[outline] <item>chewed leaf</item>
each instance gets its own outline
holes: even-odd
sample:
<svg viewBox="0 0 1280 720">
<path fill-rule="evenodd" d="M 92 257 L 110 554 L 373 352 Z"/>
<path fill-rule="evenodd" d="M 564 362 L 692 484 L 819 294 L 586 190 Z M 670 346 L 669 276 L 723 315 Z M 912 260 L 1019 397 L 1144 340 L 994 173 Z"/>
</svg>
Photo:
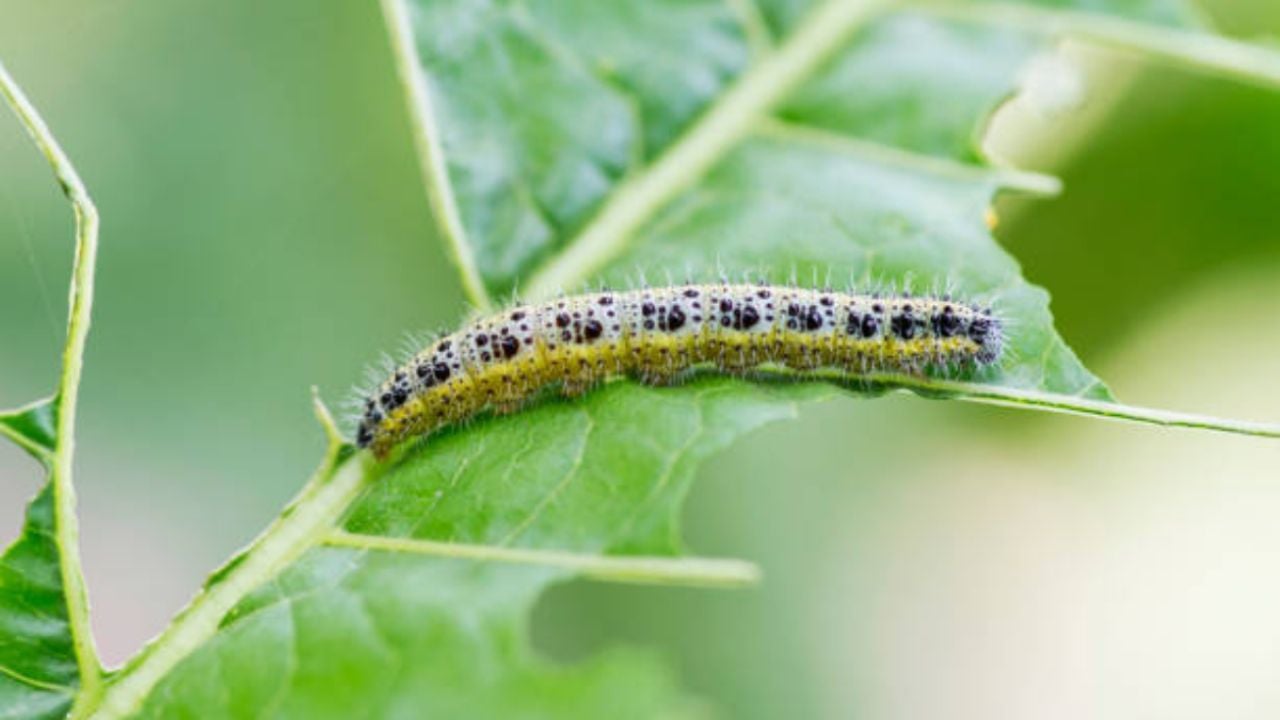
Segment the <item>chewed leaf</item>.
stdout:
<svg viewBox="0 0 1280 720">
<path fill-rule="evenodd" d="M 546 586 L 571 576 L 563 569 L 534 562 L 491 562 L 400 554 L 372 547 L 360 551 L 345 540 L 342 547 L 315 549 L 291 569 L 247 599 L 227 619 L 217 637 L 169 676 L 153 695 L 143 716 L 166 717 L 199 711 L 205 717 L 233 717 L 239 708 L 272 706 L 282 715 L 341 717 L 362 713 L 386 717 L 400 707 L 434 707 L 437 715 L 510 716 L 517 707 L 526 715 L 565 717 L 648 717 L 687 702 L 651 662 L 615 653 L 574 669 L 551 667 L 528 647 L 524 624 L 533 603 Z M 798 402 L 832 396 L 831 390 L 815 385 L 748 386 L 734 380 L 711 377 L 680 388 L 651 388 L 617 382 L 577 402 L 547 402 L 519 415 L 483 419 L 463 429 L 431 439 L 431 452 L 415 454 L 384 475 L 355 506 L 344 527 L 349 533 L 617 557 L 674 554 L 680 549 L 676 515 L 699 462 L 748 431 L 794 414 Z M 345 679 L 342 691 L 315 684 L 337 672 Z"/>
<path fill-rule="evenodd" d="M 704 379 L 677 388 L 648 388 L 631 383 L 614 383 L 578 401 L 550 401 L 519 415 L 478 422 L 461 431 L 430 438 L 430 453 L 415 453 L 394 470 L 354 509 L 346 527 L 349 531 L 503 546 L 550 548 L 594 553 L 669 554 L 680 549 L 673 523 L 679 503 L 700 460 L 728 445 L 735 437 L 766 423 L 793 415 L 799 399 L 831 396 L 832 391 L 815 386 L 751 387 L 735 380 Z"/>
<path fill-rule="evenodd" d="M 875 18 L 841 4 L 765 4 L 759 17 L 734 16 L 723 3 L 681 3 L 680 52 L 664 53 L 670 76 L 700 89 L 671 102 L 681 83 L 657 85 L 635 52 L 672 42 L 661 13 L 596 10 L 581 15 L 549 2 L 516 7 L 448 3 L 406 4 L 404 19 L 418 54 L 404 60 L 428 95 L 445 172 L 431 181 L 457 202 L 459 224 L 451 239 L 493 294 L 506 292 L 519 276 L 532 294 L 600 278 L 622 288 L 640 271 L 657 278 L 752 270 L 771 280 L 834 281 L 838 286 L 911 288 L 988 299 L 1010 318 L 1011 354 L 993 382 L 1011 387 L 1108 400 L 1107 388 L 1084 368 L 1053 328 L 1047 294 L 1024 281 L 1015 262 L 999 248 L 986 225 L 993 196 L 1003 188 L 1052 193 L 1054 179 L 983 166 L 975 147 L 984 116 L 1015 87 L 1018 66 L 1048 43 L 1040 33 L 907 12 Z M 539 110 L 518 125 L 519 135 L 492 127 L 515 95 Z M 600 116 L 592 108 L 620 100 L 635 103 L 636 115 Z M 478 92 L 494 66 L 523 83 L 498 83 L 499 92 Z M 547 63 L 517 63 L 524 42 L 546 49 Z M 435 30 L 443 13 L 468 28 L 445 41 Z M 582 143 L 617 137 L 616 151 L 583 151 Z M 1124 9 L 1124 13 L 1169 17 L 1164 6 Z M 769 43 L 749 60 L 752 28 Z M 522 198 L 541 198 L 518 213 L 503 207 Z M 580 180 L 565 187 L 546 168 Z M 568 121 L 555 114 L 568 107 L 584 108 Z M 548 212 L 548 205 L 572 209 L 572 217 Z M 562 196 L 561 187 L 573 188 L 572 203 Z M 501 204 L 486 198 L 504 188 Z M 643 148 L 623 157 L 621 147 Z M 567 82 L 576 94 L 560 95 Z"/>
<path fill-rule="evenodd" d="M 7 711 L 3 717 L 40 718 L 62 718 L 73 701 L 79 679 L 61 574 L 53 507 L 53 483 L 47 482 L 28 506 L 22 533 L 0 557 L 0 650 L 0 707 Z M 0 435 L 5 435 L 47 467 L 55 447 L 55 399 L 49 398 L 0 415 Z"/>
<path fill-rule="evenodd" d="M 4 718 L 63 718 L 73 700 L 79 681 L 74 644 L 68 626 L 68 613 L 60 569 L 60 559 L 54 531 L 53 484 L 48 482 L 28 507 L 23 532 L 0 558 L 0 639 L 0 704 Z"/>
<path fill-rule="evenodd" d="M 56 402 L 55 398 L 46 398 L 16 410 L 0 413 L 0 434 L 8 437 L 42 463 L 46 463 L 55 446 L 55 422 Z"/>
<path fill-rule="evenodd" d="M 548 584 L 566 576 L 548 568 L 459 561 L 431 561 L 417 557 L 320 548 L 293 565 L 273 586 L 274 594 L 262 608 L 229 625 L 157 688 L 137 718 L 199 717 L 204 718 L 275 717 L 338 718 L 363 717 L 471 717 L 640 718 L 689 716 L 690 700 L 678 690 L 670 673 L 649 653 L 612 652 L 572 669 L 559 667 L 534 655 L 524 642 L 527 609 Z"/>
</svg>

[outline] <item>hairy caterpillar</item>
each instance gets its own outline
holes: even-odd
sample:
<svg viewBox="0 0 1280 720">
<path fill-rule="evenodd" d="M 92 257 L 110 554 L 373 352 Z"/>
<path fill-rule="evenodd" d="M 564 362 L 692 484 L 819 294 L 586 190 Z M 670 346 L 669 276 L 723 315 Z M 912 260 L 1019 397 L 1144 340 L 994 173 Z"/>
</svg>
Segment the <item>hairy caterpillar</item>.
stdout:
<svg viewBox="0 0 1280 720">
<path fill-rule="evenodd" d="M 577 396 L 608 376 L 629 375 L 654 384 L 667 383 L 692 366 L 708 364 L 728 373 L 742 373 L 767 362 L 800 371 L 831 367 L 855 374 L 879 371 L 918 373 L 927 368 L 949 369 L 992 365 L 999 359 L 1003 344 L 1002 323 L 988 309 L 942 297 L 879 296 L 756 284 L 691 284 L 678 286 L 586 294 L 513 308 L 475 321 L 423 349 L 394 371 L 365 401 L 355 440 L 382 458 L 401 441 L 468 418 L 486 408 L 508 413 L 550 383 L 559 383 L 565 395 Z"/>
</svg>

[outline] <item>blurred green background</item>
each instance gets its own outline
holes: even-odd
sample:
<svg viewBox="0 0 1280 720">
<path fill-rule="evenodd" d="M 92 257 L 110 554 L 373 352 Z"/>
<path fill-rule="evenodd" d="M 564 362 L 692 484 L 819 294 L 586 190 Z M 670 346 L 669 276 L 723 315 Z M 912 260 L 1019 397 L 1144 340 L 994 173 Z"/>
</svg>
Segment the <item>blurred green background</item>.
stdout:
<svg viewBox="0 0 1280 720">
<path fill-rule="evenodd" d="M 685 520 L 691 546 L 702 554 L 744 556 L 764 564 L 765 585 L 742 593 L 645 589 L 578 583 L 555 590 L 536 612 L 535 641 L 554 657 L 572 661 L 618 641 L 660 648 L 694 690 L 719 700 L 731 717 L 1269 717 L 1280 712 L 1274 669 L 1280 666 L 1280 444 L 896 397 L 812 407 L 799 421 L 767 430 L 706 468 Z M 453 325 L 467 308 L 433 229 L 376 3 L 231 3 L 0 0 L 0 55 L 43 112 L 84 176 L 104 216 L 97 302 L 83 389 L 78 464 L 84 550 L 98 642 L 109 661 L 128 657 L 186 601 L 207 572 L 265 525 L 319 461 L 322 442 L 307 399 L 310 385 L 336 406 L 381 350 L 396 351 L 406 332 Z M 1052 294 L 1060 329 L 1086 361 L 1128 402 L 1266 420 L 1280 419 L 1280 320 L 1280 92 L 1145 63 L 1139 57 L 1068 45 L 1060 50 L 1084 80 L 1084 104 L 1054 113 L 1017 101 L 995 120 L 989 149 L 1011 163 L 1061 174 L 1067 190 L 1052 200 L 1001 199 L 998 236 Z M 41 160 L 8 114 L 0 112 L 0 408 L 31 401 L 54 386 L 71 250 L 71 215 Z M 0 534 L 12 538 L 40 475 L 33 462 L 0 445 Z M 1280 7 L 1222 0 L 1214 15 L 1232 32 L 1280 34 Z"/>
</svg>

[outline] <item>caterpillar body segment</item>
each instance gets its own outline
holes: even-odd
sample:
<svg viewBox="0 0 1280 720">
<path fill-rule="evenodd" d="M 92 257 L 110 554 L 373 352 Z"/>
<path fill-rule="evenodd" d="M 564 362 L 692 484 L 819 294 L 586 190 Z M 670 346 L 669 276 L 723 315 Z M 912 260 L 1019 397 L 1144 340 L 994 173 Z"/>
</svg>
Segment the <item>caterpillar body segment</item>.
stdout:
<svg viewBox="0 0 1280 720">
<path fill-rule="evenodd" d="M 432 343 L 399 367 L 365 399 L 355 441 L 381 458 L 402 441 L 465 420 L 485 409 L 510 412 L 548 385 L 558 384 L 565 395 L 577 396 L 608 377 L 626 375 L 654 384 L 669 383 L 693 366 L 710 366 L 737 375 L 764 364 L 776 364 L 801 372 L 830 367 L 854 376 L 872 372 L 920 373 L 927 368 L 953 369 L 988 366 L 998 362 L 1003 348 L 1002 322 L 987 309 L 945 297 L 894 297 L 758 284 L 693 284 L 615 292 L 591 293 L 515 307 L 478 320 Z"/>
</svg>

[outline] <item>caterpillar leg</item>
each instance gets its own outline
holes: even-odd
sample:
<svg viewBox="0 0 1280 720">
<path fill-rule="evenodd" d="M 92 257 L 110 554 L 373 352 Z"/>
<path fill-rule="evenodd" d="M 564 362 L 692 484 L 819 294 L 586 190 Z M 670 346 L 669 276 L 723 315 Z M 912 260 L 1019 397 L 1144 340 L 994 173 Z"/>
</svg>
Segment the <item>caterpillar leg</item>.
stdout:
<svg viewBox="0 0 1280 720">
<path fill-rule="evenodd" d="M 506 415 L 513 414 L 519 411 L 524 407 L 524 402 L 517 400 L 509 400 L 496 403 L 492 405 L 492 412 L 497 415 Z"/>
<path fill-rule="evenodd" d="M 594 381 L 586 380 L 567 379 L 561 382 L 560 391 L 561 395 L 567 398 L 573 399 L 581 397 L 591 390 L 596 384 Z"/>
<path fill-rule="evenodd" d="M 655 370 L 649 370 L 638 375 L 637 378 L 642 384 L 653 387 L 668 387 L 680 384 L 687 372 L 687 368 Z"/>
<path fill-rule="evenodd" d="M 719 370 L 726 373 L 736 375 L 744 375 L 755 365 L 739 345 L 720 342 L 714 342 L 708 344 L 705 354 L 705 359 L 711 362 Z"/>
</svg>

